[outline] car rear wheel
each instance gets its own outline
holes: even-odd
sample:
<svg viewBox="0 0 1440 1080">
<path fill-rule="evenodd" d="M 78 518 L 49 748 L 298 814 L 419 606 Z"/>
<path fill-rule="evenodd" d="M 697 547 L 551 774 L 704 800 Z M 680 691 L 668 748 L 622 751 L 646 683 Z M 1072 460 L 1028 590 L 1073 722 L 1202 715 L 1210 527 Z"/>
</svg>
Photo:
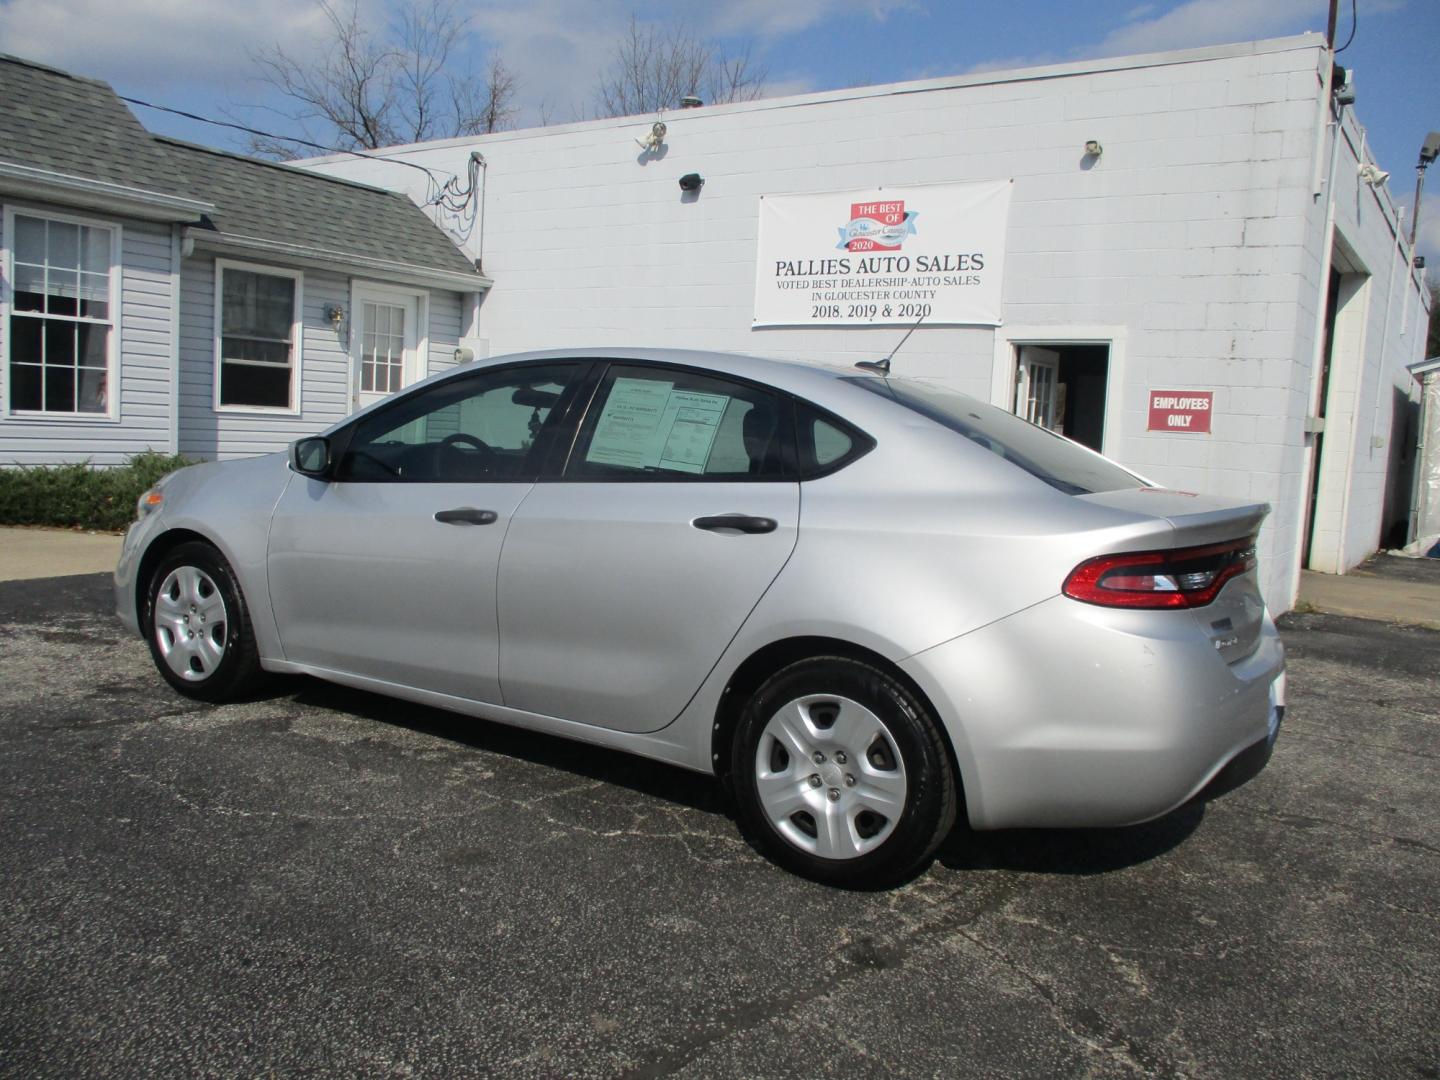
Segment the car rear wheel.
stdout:
<svg viewBox="0 0 1440 1080">
<path fill-rule="evenodd" d="M 732 750 L 732 774 L 742 822 L 761 848 L 781 865 L 813 880 L 850 886 L 881 887 L 905 879 L 929 859 L 954 823 L 958 798 L 957 785 L 938 724 L 923 703 L 901 682 L 874 666 L 848 658 L 824 656 L 795 663 L 772 676 L 757 691 L 742 713 Z"/>
<path fill-rule="evenodd" d="M 145 624 L 148 645 L 159 672 L 176 690 L 190 697 L 213 702 L 228 701 L 255 689 L 263 678 L 247 609 L 231 566 L 217 550 L 201 542 L 181 544 L 161 562 L 151 579 L 146 597 Z"/>
</svg>

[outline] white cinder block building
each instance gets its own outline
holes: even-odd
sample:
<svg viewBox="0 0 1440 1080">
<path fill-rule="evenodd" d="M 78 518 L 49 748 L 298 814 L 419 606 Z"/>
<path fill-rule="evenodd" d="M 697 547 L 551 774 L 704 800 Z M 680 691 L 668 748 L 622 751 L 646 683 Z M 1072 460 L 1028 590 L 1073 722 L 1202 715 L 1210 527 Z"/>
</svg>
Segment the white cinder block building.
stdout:
<svg viewBox="0 0 1440 1080">
<path fill-rule="evenodd" d="M 1428 300 L 1389 190 L 1366 179 L 1364 132 L 1334 81 L 1332 55 L 1317 36 L 847 90 L 666 113 L 663 134 L 647 116 L 400 147 L 386 153 L 472 188 L 463 210 L 431 209 L 493 283 L 470 311 L 466 335 L 478 353 L 578 344 L 708 347 L 833 363 L 883 357 L 919 317 L 921 323 L 894 360 L 895 371 L 937 379 L 1064 431 L 1163 485 L 1266 500 L 1274 507 L 1262 537 L 1266 596 L 1277 611 L 1292 606 L 1301 567 L 1343 573 L 1384 542 L 1403 541 L 1412 485 L 1414 388 L 1405 366 L 1422 357 Z M 428 198 L 423 174 L 388 162 L 345 157 L 311 161 L 310 168 Z"/>
</svg>

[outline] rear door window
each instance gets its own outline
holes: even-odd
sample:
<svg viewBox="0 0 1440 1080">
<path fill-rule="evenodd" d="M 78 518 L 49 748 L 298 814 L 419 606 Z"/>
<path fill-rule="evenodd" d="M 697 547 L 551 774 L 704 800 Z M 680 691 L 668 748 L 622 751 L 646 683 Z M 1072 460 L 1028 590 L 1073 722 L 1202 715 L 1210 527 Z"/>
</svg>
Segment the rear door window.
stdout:
<svg viewBox="0 0 1440 1080">
<path fill-rule="evenodd" d="M 792 409 L 789 399 L 772 391 L 686 369 L 617 364 L 610 368 L 599 387 L 566 472 L 566 479 L 617 480 L 775 480 L 792 476 L 793 440 Z"/>
<path fill-rule="evenodd" d="M 1142 487 L 1145 482 L 1123 467 L 1055 433 L 957 391 L 911 379 L 851 377 L 846 380 L 876 395 L 888 398 L 952 430 L 1066 494 L 1077 495 Z"/>
</svg>

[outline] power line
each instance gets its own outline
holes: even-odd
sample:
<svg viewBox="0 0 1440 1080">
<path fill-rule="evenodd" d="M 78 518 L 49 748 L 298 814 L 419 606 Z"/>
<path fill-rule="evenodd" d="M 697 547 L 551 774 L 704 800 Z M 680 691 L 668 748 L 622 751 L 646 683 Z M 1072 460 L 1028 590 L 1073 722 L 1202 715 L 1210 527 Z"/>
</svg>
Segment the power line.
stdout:
<svg viewBox="0 0 1440 1080">
<path fill-rule="evenodd" d="M 430 201 L 437 201 L 447 190 L 450 182 L 442 183 L 431 170 L 418 164 L 401 159 L 365 153 L 357 150 L 329 147 L 299 137 L 276 134 L 233 122 L 217 120 L 190 112 L 122 95 L 117 95 L 125 102 L 187 118 L 192 120 L 236 130 L 260 137 L 291 142 L 332 154 L 349 154 L 363 159 L 395 163 L 421 171 L 442 194 L 438 197 L 432 193 Z"/>
<path fill-rule="evenodd" d="M 1352 0 L 1352 28 L 1345 44 L 1335 51 L 1336 55 L 1348 48 L 1353 41 L 1358 27 L 1358 17 L 1357 0 Z"/>
</svg>

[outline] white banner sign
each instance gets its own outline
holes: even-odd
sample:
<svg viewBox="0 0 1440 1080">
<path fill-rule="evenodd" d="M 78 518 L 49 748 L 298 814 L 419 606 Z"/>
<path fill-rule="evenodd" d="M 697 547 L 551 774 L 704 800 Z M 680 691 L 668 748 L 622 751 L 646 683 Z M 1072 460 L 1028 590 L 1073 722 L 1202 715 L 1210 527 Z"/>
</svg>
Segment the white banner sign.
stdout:
<svg viewBox="0 0 1440 1080">
<path fill-rule="evenodd" d="M 1012 184 L 1009 180 L 828 193 L 761 197 L 754 326 L 785 326 L 923 324 L 1000 325 L 1004 245 Z"/>
</svg>

